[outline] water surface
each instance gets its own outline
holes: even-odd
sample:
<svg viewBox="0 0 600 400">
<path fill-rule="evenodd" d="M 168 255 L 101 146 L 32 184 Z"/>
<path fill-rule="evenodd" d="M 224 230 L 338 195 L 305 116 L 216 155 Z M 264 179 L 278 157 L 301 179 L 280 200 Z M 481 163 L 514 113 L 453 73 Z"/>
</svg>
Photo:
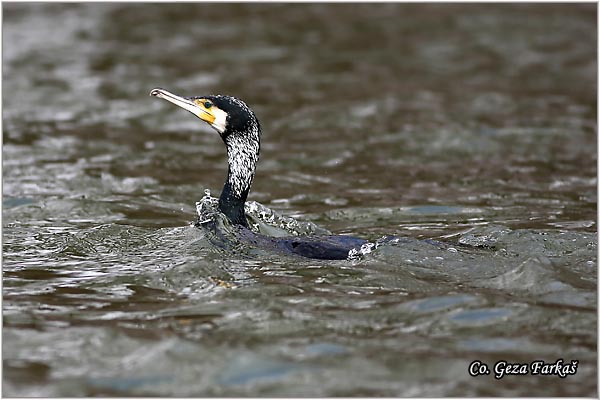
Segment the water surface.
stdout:
<svg viewBox="0 0 600 400">
<path fill-rule="evenodd" d="M 3 4 L 3 394 L 14 396 L 597 396 L 596 5 L 282 4 L 185 4 Z M 220 249 L 193 222 L 205 189 L 218 196 L 226 171 L 224 148 L 217 134 L 185 112 L 147 95 L 157 85 L 183 95 L 230 94 L 242 98 L 257 112 L 263 127 L 262 152 L 248 210 L 254 221 L 273 234 L 329 231 L 367 238 L 374 244 L 345 261 L 320 261 L 288 257 L 253 248 Z M 523 363 L 579 360 L 577 373 L 564 379 L 553 376 L 470 377 L 467 368 L 473 360 Z M 401 237 L 396 243 L 374 246 L 385 234 Z"/>
</svg>

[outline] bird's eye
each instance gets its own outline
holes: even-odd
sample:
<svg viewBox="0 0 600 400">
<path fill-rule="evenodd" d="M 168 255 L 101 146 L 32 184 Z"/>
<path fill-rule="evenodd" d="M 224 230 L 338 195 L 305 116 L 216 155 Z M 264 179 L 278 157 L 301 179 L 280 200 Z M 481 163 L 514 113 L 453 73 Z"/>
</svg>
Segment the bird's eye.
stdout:
<svg viewBox="0 0 600 400">
<path fill-rule="evenodd" d="M 204 107 L 207 109 L 211 108 L 212 104 L 211 102 L 207 101 L 204 102 Z"/>
</svg>

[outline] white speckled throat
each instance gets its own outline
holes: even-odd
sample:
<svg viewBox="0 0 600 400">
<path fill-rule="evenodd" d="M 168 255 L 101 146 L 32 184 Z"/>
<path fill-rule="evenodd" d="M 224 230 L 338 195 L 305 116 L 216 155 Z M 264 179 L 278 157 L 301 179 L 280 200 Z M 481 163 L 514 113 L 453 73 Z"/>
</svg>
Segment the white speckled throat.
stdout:
<svg viewBox="0 0 600 400">
<path fill-rule="evenodd" d="M 251 140 L 247 140 L 243 137 L 233 137 L 231 136 L 225 139 L 227 150 L 229 168 L 228 177 L 228 181 L 234 194 L 241 197 L 244 192 L 248 192 L 254 176 L 257 162 L 259 157 L 259 146 L 258 142 Z"/>
</svg>

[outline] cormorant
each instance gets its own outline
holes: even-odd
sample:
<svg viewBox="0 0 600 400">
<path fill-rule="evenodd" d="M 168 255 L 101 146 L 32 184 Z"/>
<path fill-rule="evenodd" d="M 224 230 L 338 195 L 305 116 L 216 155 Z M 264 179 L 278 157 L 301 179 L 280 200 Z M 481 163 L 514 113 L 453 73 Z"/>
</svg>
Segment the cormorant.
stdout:
<svg viewBox="0 0 600 400">
<path fill-rule="evenodd" d="M 346 259 L 350 250 L 360 248 L 367 240 L 346 236 L 335 235 L 319 236 L 303 236 L 278 238 L 262 235 L 251 231 L 243 208 L 255 173 L 256 164 L 259 158 L 261 129 L 259 121 L 253 111 L 241 100 L 234 97 L 222 95 L 214 95 L 194 97 L 181 97 L 160 88 L 155 88 L 149 94 L 164 99 L 190 112 L 207 123 L 218 132 L 226 147 L 229 167 L 227 178 L 219 199 L 219 209 L 237 229 L 239 239 L 253 245 L 291 253 L 309 258 L 322 259 Z"/>
</svg>

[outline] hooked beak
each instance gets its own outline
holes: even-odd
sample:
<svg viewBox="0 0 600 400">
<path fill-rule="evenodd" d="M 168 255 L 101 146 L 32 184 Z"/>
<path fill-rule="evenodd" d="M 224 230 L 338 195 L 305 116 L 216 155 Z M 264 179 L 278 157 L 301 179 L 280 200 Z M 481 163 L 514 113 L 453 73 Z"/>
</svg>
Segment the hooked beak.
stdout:
<svg viewBox="0 0 600 400">
<path fill-rule="evenodd" d="M 172 93 L 160 88 L 154 88 L 150 93 L 151 96 L 155 96 L 166 100 L 190 112 L 202 120 L 212 125 L 215 120 L 215 116 L 209 111 L 198 105 L 191 100 L 183 97 L 178 96 Z"/>
</svg>

